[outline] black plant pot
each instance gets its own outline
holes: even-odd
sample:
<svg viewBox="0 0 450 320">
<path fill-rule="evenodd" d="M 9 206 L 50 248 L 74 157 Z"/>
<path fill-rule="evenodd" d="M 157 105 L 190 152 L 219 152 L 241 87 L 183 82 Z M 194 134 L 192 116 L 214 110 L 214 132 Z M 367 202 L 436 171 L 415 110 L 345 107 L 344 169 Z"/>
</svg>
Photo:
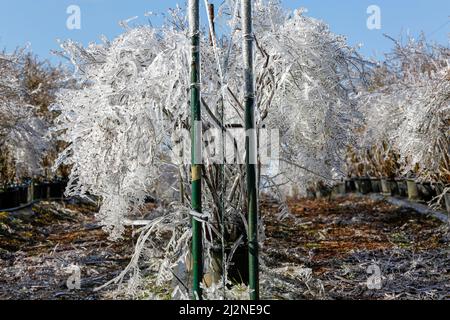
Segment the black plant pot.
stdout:
<svg viewBox="0 0 450 320">
<path fill-rule="evenodd" d="M 417 186 L 419 195 L 422 200 L 427 202 L 432 200 L 434 192 L 432 188 L 430 183 L 418 183 Z"/>
<path fill-rule="evenodd" d="M 388 180 L 388 182 L 391 186 L 391 195 L 394 196 L 398 196 L 400 195 L 398 186 L 396 181 L 394 180 Z"/>
<path fill-rule="evenodd" d="M 22 185 L 18 187 L 18 191 L 19 203 L 21 204 L 25 204 L 27 203 L 28 193 L 28 186 L 26 185 Z"/>
<path fill-rule="evenodd" d="M 228 267 L 227 274 L 227 278 L 233 283 L 239 283 L 248 285 L 249 281 L 248 258 L 248 247 L 241 245 L 236 249 L 230 262 Z M 204 275 L 203 281 L 207 286 L 211 286 L 215 282 L 219 280 L 222 273 L 222 269 L 221 262 L 222 252 L 220 248 L 216 250 L 212 250 L 211 254 L 213 259 L 212 264 L 212 268 L 206 271 Z M 225 253 L 228 259 L 231 252 L 231 248 L 226 248 Z"/>
<path fill-rule="evenodd" d="M 401 197 L 408 197 L 408 191 L 407 182 L 404 180 L 398 180 L 396 181 L 398 190 L 398 195 Z"/>
<path fill-rule="evenodd" d="M 16 187 L 11 187 L 6 189 L 4 193 L 3 204 L 3 209 L 9 209 L 14 208 L 19 206 L 20 197 L 19 196 L 19 189 Z"/>
<path fill-rule="evenodd" d="M 355 179 L 355 183 L 357 192 L 364 194 L 369 194 L 371 191 L 371 183 L 370 179 L 366 178 L 358 178 L 360 179 Z"/>
<path fill-rule="evenodd" d="M 0 190 L 0 212 L 2 209 L 6 209 L 6 205 L 4 203 L 5 201 L 4 200 L 5 194 L 3 190 Z"/>
<path fill-rule="evenodd" d="M 33 200 L 41 200 L 45 198 L 44 192 L 44 188 L 43 188 L 42 184 L 38 183 L 35 183 L 33 189 Z"/>
<path fill-rule="evenodd" d="M 42 183 L 42 199 L 45 200 L 50 198 L 50 193 L 51 183 L 47 181 L 43 182 Z"/>
<path fill-rule="evenodd" d="M 345 181 L 345 187 L 346 193 L 351 193 L 356 191 L 355 181 L 352 179 L 350 179 Z"/>
<path fill-rule="evenodd" d="M 52 198 L 61 198 L 63 197 L 64 187 L 62 182 L 60 181 L 55 181 L 49 185 L 49 197 Z"/>
<path fill-rule="evenodd" d="M 381 191 L 381 179 L 372 179 L 371 182 L 371 188 L 373 193 L 381 193 L 382 189 Z"/>
</svg>

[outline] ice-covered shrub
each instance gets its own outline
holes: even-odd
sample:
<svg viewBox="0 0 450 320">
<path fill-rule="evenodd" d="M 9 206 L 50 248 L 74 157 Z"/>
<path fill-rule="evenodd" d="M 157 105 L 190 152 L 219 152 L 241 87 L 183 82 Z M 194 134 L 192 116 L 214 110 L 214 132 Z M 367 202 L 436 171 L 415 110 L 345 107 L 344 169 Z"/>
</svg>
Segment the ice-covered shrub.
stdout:
<svg viewBox="0 0 450 320">
<path fill-rule="evenodd" d="M 180 10 L 173 10 L 165 24 L 158 28 L 149 26 L 127 27 L 122 35 L 111 41 L 104 39 L 102 43 L 84 47 L 71 41 L 62 44 L 63 52 L 73 62 L 81 89 L 61 91 L 55 110 L 60 112 L 56 129 L 69 147 L 60 155 L 57 165 L 64 164 L 72 166 L 67 194 L 74 195 L 94 194 L 103 198 L 99 216 L 113 237 L 120 237 L 127 214 L 139 208 L 147 194 L 152 192 L 176 205 L 175 211 L 163 213 L 172 217 L 170 223 L 163 219 L 155 220 L 143 229 L 141 249 L 145 247 L 149 256 L 162 258 L 160 273 L 166 281 L 172 274 L 166 270 L 174 267 L 188 247 L 176 246 L 177 250 L 158 256 L 162 244 L 158 238 L 179 219 L 176 224 L 186 225 L 190 218 L 189 196 L 190 178 L 188 162 L 179 157 L 178 142 L 186 138 L 190 125 L 189 90 L 190 44 L 185 15 Z M 254 7 L 255 60 L 257 127 L 279 130 L 281 166 L 278 171 L 265 169 L 262 175 L 272 189 L 286 182 L 302 185 L 307 181 L 328 180 L 342 176 L 345 150 L 352 141 L 351 134 L 359 121 L 353 100 L 354 86 L 353 79 L 361 74 L 359 57 L 346 44 L 344 38 L 334 35 L 323 22 L 304 16 L 304 11 L 286 12 L 278 2 L 256 1 Z M 224 129 L 224 135 L 232 140 L 231 146 L 238 146 L 237 157 L 243 159 L 244 147 L 230 128 L 243 127 L 244 111 L 242 105 L 244 98 L 242 47 L 243 38 L 237 13 L 240 7 L 238 1 L 224 1 L 215 22 L 220 37 L 209 42 L 207 28 L 201 33 L 201 81 L 203 129 Z M 204 183 L 203 216 L 199 217 L 204 223 L 207 265 L 214 260 L 209 249 L 218 245 L 230 247 L 242 243 L 246 228 L 245 207 L 245 173 L 242 165 L 229 162 L 222 167 L 213 161 L 218 149 L 206 155 L 202 175 Z M 185 233 L 176 232 L 163 243 L 168 245 L 186 241 Z M 137 260 L 133 260 L 128 271 L 138 276 Z M 158 187 L 162 180 L 170 178 L 174 183 Z M 167 197 L 167 190 L 175 190 L 178 197 Z M 219 137 L 204 137 L 210 143 Z M 220 243 L 223 234 L 226 243 Z"/>
<path fill-rule="evenodd" d="M 58 69 L 44 65 L 23 49 L 11 54 L 0 53 L 0 158 L 1 165 L 0 172 L 0 184 L 20 180 L 21 178 L 41 176 L 45 174 L 43 159 L 52 148 L 52 139 L 48 135 L 48 130 L 51 125 L 51 120 L 47 108 L 52 101 L 54 91 L 59 88 L 60 75 Z"/>
<path fill-rule="evenodd" d="M 420 179 L 438 182 L 449 183 L 448 179 L 450 136 L 450 80 L 449 76 L 450 68 L 449 62 L 450 52 L 448 48 L 437 45 L 429 45 L 423 37 L 418 40 L 410 39 L 404 44 L 396 41 L 394 50 L 386 56 L 386 63 L 376 71 L 373 83 L 374 87 L 360 96 L 360 105 L 366 121 L 366 129 L 362 137 L 361 145 L 368 148 L 385 143 L 399 155 L 402 166 L 401 170 L 398 174 L 414 174 Z M 379 77 L 382 72 L 383 76 Z"/>
</svg>

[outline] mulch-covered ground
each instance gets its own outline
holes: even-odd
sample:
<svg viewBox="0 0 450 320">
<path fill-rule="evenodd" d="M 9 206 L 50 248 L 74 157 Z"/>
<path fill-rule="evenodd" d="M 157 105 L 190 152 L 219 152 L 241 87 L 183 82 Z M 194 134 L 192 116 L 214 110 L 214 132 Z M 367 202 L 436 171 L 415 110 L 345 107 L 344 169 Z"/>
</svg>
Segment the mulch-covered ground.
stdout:
<svg viewBox="0 0 450 320">
<path fill-rule="evenodd" d="M 109 241 L 107 235 L 95 221 L 93 213 L 95 207 L 77 204 L 64 204 L 43 202 L 30 208 L 12 214 L 0 213 L 0 299 L 98 299 L 102 297 L 99 293 L 93 292 L 94 288 L 101 285 L 119 273 L 126 265 L 130 258 L 132 242 L 128 236 L 124 241 L 114 242 Z M 76 290 L 76 285 L 79 278 L 80 290 Z"/>
<path fill-rule="evenodd" d="M 273 299 L 450 299 L 450 244 L 447 226 L 435 219 L 418 214 L 411 210 L 399 208 L 381 201 L 375 201 L 365 197 L 351 196 L 332 200 L 289 200 L 290 214 L 283 220 L 279 219 L 279 204 L 263 199 L 261 212 L 265 225 L 266 236 L 261 256 L 261 284 L 263 297 Z M 43 203 L 14 214 L 0 213 L 0 299 L 99 299 L 111 297 L 93 290 L 118 274 L 129 261 L 133 246 L 132 231 L 129 227 L 125 239 L 119 242 L 110 242 L 92 215 L 96 208 L 78 203 Z M 81 290 L 69 290 L 67 282 L 75 276 L 74 265 L 80 269 Z"/>
<path fill-rule="evenodd" d="M 435 218 L 421 215 L 409 209 L 399 208 L 381 201 L 375 201 L 365 197 L 352 196 L 331 200 L 290 200 L 289 205 L 292 215 L 282 221 L 278 219 L 279 205 L 267 201 L 263 206 L 263 215 L 266 225 L 265 258 L 268 270 L 283 270 L 285 280 L 294 286 L 274 290 L 273 296 L 280 298 L 369 299 L 450 299 L 450 244 L 447 226 Z M 297 270 L 309 270 L 307 279 Z"/>
</svg>

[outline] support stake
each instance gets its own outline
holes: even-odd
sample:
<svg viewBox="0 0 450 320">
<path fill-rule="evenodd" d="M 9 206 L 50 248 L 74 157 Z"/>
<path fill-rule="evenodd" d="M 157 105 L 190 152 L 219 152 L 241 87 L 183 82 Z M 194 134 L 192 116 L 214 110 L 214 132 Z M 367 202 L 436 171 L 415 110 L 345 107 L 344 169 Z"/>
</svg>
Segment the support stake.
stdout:
<svg viewBox="0 0 450 320">
<path fill-rule="evenodd" d="M 201 121 L 200 92 L 200 45 L 199 22 L 199 0 L 189 0 L 189 19 L 191 38 L 191 52 L 192 56 L 191 67 L 191 98 L 190 102 L 191 106 L 191 172 L 192 178 L 191 193 L 191 200 L 192 210 L 198 213 L 202 213 L 202 186 L 201 188 L 202 161 L 201 157 L 202 153 L 201 130 L 202 130 Z M 203 273 L 202 223 L 192 216 L 192 267 L 193 277 L 192 292 L 194 300 L 198 300 L 202 299 L 202 291 L 200 285 L 202 281 Z"/>
<path fill-rule="evenodd" d="M 248 233 L 249 267 L 249 278 L 250 300 L 259 300 L 259 274 L 258 253 L 259 249 L 258 244 L 258 203 L 256 182 L 257 170 L 257 144 L 255 124 L 254 109 L 255 100 L 254 93 L 253 53 L 253 40 L 254 38 L 252 28 L 252 7 L 251 0 L 242 0 L 242 24 L 244 41 L 243 46 L 245 93 L 245 118 L 246 140 L 246 164 L 247 186 Z"/>
</svg>

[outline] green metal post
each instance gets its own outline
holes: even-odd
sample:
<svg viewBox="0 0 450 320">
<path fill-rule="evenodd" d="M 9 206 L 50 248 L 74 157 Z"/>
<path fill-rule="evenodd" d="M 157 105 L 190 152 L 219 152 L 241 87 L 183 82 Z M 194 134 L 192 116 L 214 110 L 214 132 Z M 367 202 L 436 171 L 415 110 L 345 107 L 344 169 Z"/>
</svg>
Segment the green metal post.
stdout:
<svg viewBox="0 0 450 320">
<path fill-rule="evenodd" d="M 199 0 L 189 0 L 189 18 L 191 37 L 191 51 L 192 55 L 191 68 L 191 167 L 192 180 L 191 191 L 191 200 L 192 210 L 198 213 L 202 213 L 202 203 L 201 172 L 202 168 L 201 163 L 202 146 L 201 141 L 201 129 L 200 84 L 200 46 L 199 23 Z M 192 256 L 193 276 L 192 293 L 194 299 L 202 299 L 202 294 L 200 285 L 203 277 L 202 232 L 202 224 L 192 216 Z"/>
<path fill-rule="evenodd" d="M 251 0 L 242 0 L 242 24 L 244 41 L 243 45 L 245 92 L 245 118 L 246 140 L 246 164 L 247 186 L 248 233 L 249 267 L 249 278 L 250 300 L 259 300 L 259 274 L 258 253 L 259 249 L 258 244 L 258 205 L 256 181 L 257 175 L 257 144 L 254 113 L 254 106 L 255 102 L 254 93 L 253 55 L 252 7 Z"/>
</svg>

